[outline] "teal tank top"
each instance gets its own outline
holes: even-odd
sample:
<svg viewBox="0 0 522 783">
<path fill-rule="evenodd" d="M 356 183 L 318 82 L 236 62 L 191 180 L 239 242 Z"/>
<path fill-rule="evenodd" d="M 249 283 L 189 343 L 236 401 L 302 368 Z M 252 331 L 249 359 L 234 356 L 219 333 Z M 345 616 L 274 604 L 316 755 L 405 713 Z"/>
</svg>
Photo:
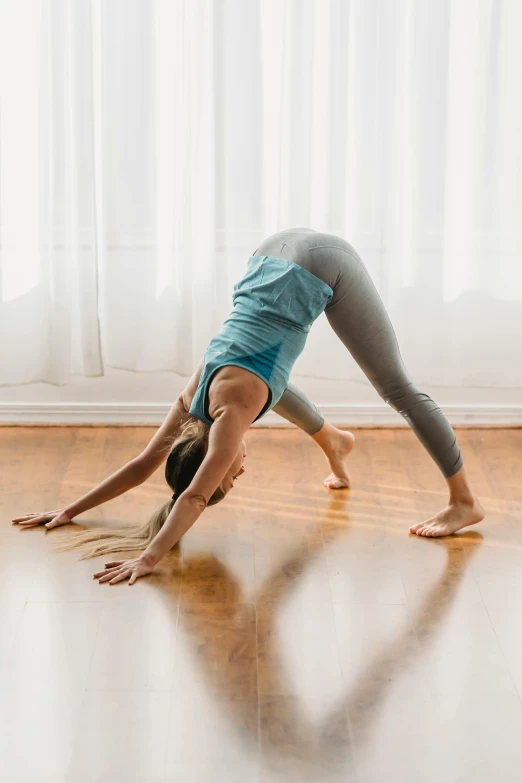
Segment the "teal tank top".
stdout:
<svg viewBox="0 0 522 783">
<path fill-rule="evenodd" d="M 189 410 L 192 415 L 209 425 L 213 423 L 208 410 L 208 389 L 213 376 L 223 366 L 231 365 L 243 368 L 258 376 L 267 384 L 269 391 L 267 403 L 256 420 L 276 405 L 287 386 L 293 365 L 303 349 L 312 324 L 324 309 L 333 294 L 332 288 L 314 275 L 292 261 L 266 256 L 256 255 L 249 258 L 246 273 L 242 280 L 234 286 L 233 299 L 234 308 L 220 330 L 211 341 L 204 355 L 204 364 L 196 391 Z"/>
</svg>

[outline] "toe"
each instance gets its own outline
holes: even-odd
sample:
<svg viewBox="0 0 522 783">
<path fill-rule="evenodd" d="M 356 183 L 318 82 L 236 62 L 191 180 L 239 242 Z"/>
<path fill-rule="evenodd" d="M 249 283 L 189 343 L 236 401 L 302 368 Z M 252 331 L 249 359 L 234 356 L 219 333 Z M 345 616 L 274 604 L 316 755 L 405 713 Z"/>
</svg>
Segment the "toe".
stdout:
<svg viewBox="0 0 522 783">
<path fill-rule="evenodd" d="M 421 523 L 417 523 L 411 526 L 410 525 L 409 531 L 413 533 L 417 533 L 424 524 L 422 521 Z"/>
<path fill-rule="evenodd" d="M 344 488 L 345 484 L 342 480 L 337 478 L 332 480 L 327 484 L 328 488 L 333 489 L 337 489 Z"/>
<path fill-rule="evenodd" d="M 345 479 L 332 475 L 326 478 L 323 483 L 325 487 L 330 489 L 334 489 L 349 488 L 349 482 Z"/>
</svg>

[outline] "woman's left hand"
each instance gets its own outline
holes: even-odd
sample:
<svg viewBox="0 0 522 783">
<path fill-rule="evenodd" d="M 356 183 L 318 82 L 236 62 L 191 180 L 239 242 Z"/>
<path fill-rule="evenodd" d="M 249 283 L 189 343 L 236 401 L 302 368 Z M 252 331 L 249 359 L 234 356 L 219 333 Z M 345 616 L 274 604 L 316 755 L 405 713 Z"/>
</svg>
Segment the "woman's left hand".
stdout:
<svg viewBox="0 0 522 783">
<path fill-rule="evenodd" d="M 105 564 L 105 569 L 94 574 L 93 577 L 98 579 L 99 583 L 108 582 L 112 584 L 130 577 L 129 582 L 130 586 L 140 577 L 148 574 L 152 572 L 154 566 L 141 556 L 137 558 L 128 560 L 112 561 Z"/>
</svg>

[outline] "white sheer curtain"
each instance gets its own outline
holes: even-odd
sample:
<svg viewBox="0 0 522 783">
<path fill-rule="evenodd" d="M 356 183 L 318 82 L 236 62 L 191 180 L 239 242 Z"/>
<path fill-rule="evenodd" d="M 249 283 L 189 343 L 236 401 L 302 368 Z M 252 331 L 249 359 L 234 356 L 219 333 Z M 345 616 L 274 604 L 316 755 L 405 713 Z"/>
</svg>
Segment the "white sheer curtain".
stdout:
<svg viewBox="0 0 522 783">
<path fill-rule="evenodd" d="M 390 313 L 408 368 L 419 384 L 508 388 L 522 387 L 522 47 L 522 3 L 513 0 L 98 0 L 0 0 L 0 187 L 1 385 L 42 381 L 63 386 L 75 374 L 99 377 L 107 366 L 145 372 L 168 370 L 187 376 L 230 310 L 232 287 L 262 238 L 289 226 L 307 226 L 345 236 L 363 257 Z M 321 316 L 296 367 L 296 373 L 319 378 L 363 378 Z"/>
</svg>

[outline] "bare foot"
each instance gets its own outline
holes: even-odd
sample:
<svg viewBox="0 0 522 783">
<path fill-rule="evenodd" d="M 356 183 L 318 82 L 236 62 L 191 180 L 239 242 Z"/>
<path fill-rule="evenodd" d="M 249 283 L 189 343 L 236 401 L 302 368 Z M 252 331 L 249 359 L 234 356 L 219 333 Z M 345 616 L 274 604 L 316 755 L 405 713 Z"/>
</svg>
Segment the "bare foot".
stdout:
<svg viewBox="0 0 522 783">
<path fill-rule="evenodd" d="M 350 477 L 346 465 L 346 458 L 353 448 L 355 439 L 353 432 L 335 429 L 333 436 L 327 445 L 322 446 L 332 471 L 323 482 L 325 487 L 331 489 L 350 488 Z"/>
<path fill-rule="evenodd" d="M 414 525 L 409 528 L 409 533 L 414 533 L 419 536 L 432 537 L 440 537 L 450 535 L 463 528 L 477 523 L 484 519 L 485 513 L 478 499 L 474 498 L 473 502 L 465 503 L 461 502 L 457 503 L 451 503 L 431 519 Z"/>
</svg>

